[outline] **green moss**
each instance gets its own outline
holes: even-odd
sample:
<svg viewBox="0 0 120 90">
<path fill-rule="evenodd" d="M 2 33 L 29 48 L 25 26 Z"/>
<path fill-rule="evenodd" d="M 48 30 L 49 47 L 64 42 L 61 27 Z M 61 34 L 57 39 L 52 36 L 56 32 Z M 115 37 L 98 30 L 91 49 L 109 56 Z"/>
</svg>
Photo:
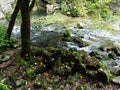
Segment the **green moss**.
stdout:
<svg viewBox="0 0 120 90">
<path fill-rule="evenodd" d="M 79 23 L 77 23 L 77 28 L 79 29 L 83 29 L 83 26 Z"/>
<path fill-rule="evenodd" d="M 92 51 L 91 53 L 90 51 L 90 56 L 94 57 L 100 60 L 103 59 L 104 56 L 97 51 Z"/>
<path fill-rule="evenodd" d="M 53 24 L 61 23 L 65 22 L 70 18 L 64 15 L 59 13 L 56 13 L 54 14 L 41 17 L 36 17 L 32 18 L 31 23 L 32 21 L 33 28 L 35 28 L 39 29 L 40 27 L 47 26 Z"/>
<path fill-rule="evenodd" d="M 6 85 L 2 83 L 0 83 L 0 90 L 10 90 L 7 85 Z"/>
<path fill-rule="evenodd" d="M 71 31 L 69 30 L 65 30 L 64 35 L 64 37 L 71 37 Z"/>
<path fill-rule="evenodd" d="M 104 68 L 99 68 L 98 70 L 97 77 L 100 81 L 110 83 L 111 79 L 111 75 L 112 76 L 109 70 Z"/>
<path fill-rule="evenodd" d="M 109 53 L 108 57 L 109 55 L 109 58 L 115 59 L 114 60 L 118 57 L 117 56 L 114 52 L 110 52 L 112 53 Z"/>
<path fill-rule="evenodd" d="M 73 38 L 73 42 L 77 43 L 79 47 L 84 47 L 89 46 L 89 43 L 85 41 L 84 41 L 80 38 Z"/>
<path fill-rule="evenodd" d="M 109 71 L 110 70 L 107 70 L 104 64 L 97 59 L 93 57 L 88 56 L 87 54 L 88 53 L 83 50 L 78 51 L 74 50 L 67 50 L 60 48 L 48 47 L 50 48 L 44 49 L 39 49 L 36 54 L 38 58 L 39 57 L 42 57 L 43 60 L 40 60 L 39 63 L 42 63 L 42 66 L 38 65 L 40 64 L 37 65 L 38 69 L 36 69 L 37 74 L 40 72 L 37 72 L 38 71 L 40 71 L 44 69 L 39 69 L 40 68 L 44 66 L 49 67 L 45 69 L 47 70 L 49 69 L 53 70 L 53 72 L 57 75 L 63 76 L 67 76 L 71 74 L 73 74 L 77 72 L 79 73 L 83 73 L 88 75 L 92 77 L 97 77 L 95 78 L 99 79 L 104 82 L 110 82 L 110 75 L 111 75 Z M 104 80 L 100 78 L 103 77 L 104 77 Z M 96 56 L 96 53 L 92 53 L 95 54 Z M 102 70 L 104 71 L 101 71 Z"/>
<path fill-rule="evenodd" d="M 112 50 L 117 56 L 120 56 L 120 47 L 113 47 Z"/>
</svg>

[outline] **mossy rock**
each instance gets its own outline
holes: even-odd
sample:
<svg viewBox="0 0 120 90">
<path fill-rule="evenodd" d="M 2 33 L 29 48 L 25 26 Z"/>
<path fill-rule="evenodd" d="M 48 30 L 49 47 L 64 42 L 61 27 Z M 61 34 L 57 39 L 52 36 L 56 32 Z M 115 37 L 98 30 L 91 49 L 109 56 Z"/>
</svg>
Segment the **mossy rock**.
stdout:
<svg viewBox="0 0 120 90">
<path fill-rule="evenodd" d="M 91 70 L 98 70 L 101 66 L 102 68 L 102 65 L 100 61 L 98 59 L 86 56 L 85 56 L 81 59 L 84 61 L 81 61 L 85 64 L 86 68 L 86 69 Z"/>
<path fill-rule="evenodd" d="M 114 60 L 118 57 L 117 56 L 114 52 L 110 52 L 112 53 L 109 53 L 108 57 L 109 55 L 109 58 L 115 59 Z"/>
<path fill-rule="evenodd" d="M 63 39 L 61 40 L 68 42 L 72 42 L 72 37 L 63 37 Z"/>
<path fill-rule="evenodd" d="M 62 65 L 61 58 L 59 57 L 56 61 L 56 59 L 52 61 L 52 67 L 55 68 L 53 67 L 58 67 Z"/>
<path fill-rule="evenodd" d="M 106 83 L 110 83 L 111 81 L 111 76 L 112 76 L 109 70 L 104 68 L 99 68 L 97 74 L 97 79 L 101 81 Z"/>
<path fill-rule="evenodd" d="M 77 43 L 79 47 L 85 47 L 91 45 L 87 42 L 82 40 L 83 39 L 77 38 L 73 38 L 73 42 Z"/>
<path fill-rule="evenodd" d="M 68 53 L 66 57 L 68 60 L 77 61 L 81 61 L 82 59 L 80 53 L 76 51 L 73 52 L 69 53 Z"/>
<path fill-rule="evenodd" d="M 54 67 L 53 70 L 55 74 L 62 76 L 67 76 L 71 74 L 72 73 L 72 69 L 69 65 L 69 63 L 66 63 L 62 64 L 62 65 L 58 67 Z"/>
<path fill-rule="evenodd" d="M 93 57 L 88 56 L 86 52 L 84 50 L 78 51 L 71 50 L 67 50 L 59 48 L 49 47 L 51 48 L 37 50 L 40 52 L 34 53 L 39 56 L 40 55 L 43 59 L 44 60 L 38 62 L 42 62 L 47 68 L 48 65 L 48 69 L 52 69 L 55 74 L 62 76 L 67 76 L 71 74 L 73 74 L 77 72 L 86 74 L 92 77 L 97 77 L 97 78 L 102 80 L 102 81 L 106 82 L 110 82 L 110 73 L 105 67 L 103 63 L 102 63 L 97 59 Z M 43 68 L 39 70 L 40 72 L 45 69 L 46 71 L 47 69 L 43 67 Z M 42 68 L 38 65 L 37 64 L 38 68 Z M 104 79 L 102 79 L 100 78 L 104 77 Z M 36 71 L 39 69 L 34 70 Z M 39 73 L 38 71 L 37 73 Z"/>
<path fill-rule="evenodd" d="M 106 52 L 111 51 L 111 46 L 100 46 L 98 49 L 102 51 L 108 51 Z"/>
<path fill-rule="evenodd" d="M 112 50 L 117 56 L 120 56 L 120 47 L 113 47 Z"/>
<path fill-rule="evenodd" d="M 78 29 L 83 29 L 83 25 L 81 23 L 77 23 L 77 25 L 76 25 Z"/>
<path fill-rule="evenodd" d="M 52 58 L 58 59 L 60 56 L 62 58 L 64 56 L 68 53 L 67 50 L 60 48 L 58 49 L 56 49 L 56 50 L 51 53 L 53 53 L 53 57 Z"/>
<path fill-rule="evenodd" d="M 35 56 L 40 56 L 44 58 L 44 59 L 48 59 L 47 60 L 51 58 L 51 53 L 47 50 L 43 48 L 39 48 L 35 50 L 33 51 L 35 52 L 33 52 Z"/>
<path fill-rule="evenodd" d="M 64 37 L 71 37 L 71 31 L 69 30 L 65 30 L 64 35 Z"/>
<path fill-rule="evenodd" d="M 103 59 L 104 56 L 97 51 L 92 51 L 91 53 L 90 51 L 90 56 L 93 57 L 94 57 L 100 60 Z"/>
</svg>

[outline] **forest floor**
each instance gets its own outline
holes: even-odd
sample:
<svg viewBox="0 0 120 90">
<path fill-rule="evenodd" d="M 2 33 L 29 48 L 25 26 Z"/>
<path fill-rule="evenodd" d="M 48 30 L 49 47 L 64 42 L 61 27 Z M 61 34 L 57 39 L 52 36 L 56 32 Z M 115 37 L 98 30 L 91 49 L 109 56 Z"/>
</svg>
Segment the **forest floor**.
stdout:
<svg viewBox="0 0 120 90">
<path fill-rule="evenodd" d="M 0 70 L 1 82 L 2 82 L 8 85 L 9 88 L 12 88 L 9 90 L 120 90 L 120 86 L 112 83 L 107 83 L 101 82 L 93 78 L 87 76 L 87 75 L 76 73 L 73 75 L 63 76 L 55 75 L 55 73 L 51 70 L 46 71 L 42 73 L 36 74 L 34 77 L 33 74 L 28 70 L 31 70 L 37 66 L 35 65 L 39 62 L 36 62 L 36 64 L 32 64 L 32 66 L 30 67 L 27 66 L 25 61 L 22 60 L 19 55 L 20 55 L 20 49 L 16 48 L 17 49 L 11 49 L 4 52 L 0 55 L 3 59 L 4 58 L 9 56 L 10 58 L 9 60 L 4 62 L 0 64 Z"/>
</svg>

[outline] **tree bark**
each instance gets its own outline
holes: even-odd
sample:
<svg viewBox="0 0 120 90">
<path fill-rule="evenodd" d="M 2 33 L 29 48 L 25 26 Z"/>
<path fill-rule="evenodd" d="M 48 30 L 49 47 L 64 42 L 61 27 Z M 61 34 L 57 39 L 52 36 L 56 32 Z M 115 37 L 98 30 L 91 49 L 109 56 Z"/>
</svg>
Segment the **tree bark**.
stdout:
<svg viewBox="0 0 120 90">
<path fill-rule="evenodd" d="M 35 4 L 35 1 L 37 0 L 32 0 L 32 1 L 29 7 L 30 12 L 31 12 Z"/>
<path fill-rule="evenodd" d="M 21 36 L 22 44 L 21 57 L 25 57 L 30 55 L 30 17 L 29 4 L 30 0 L 24 0 L 24 2 L 21 9 L 22 22 L 21 25 Z"/>
<path fill-rule="evenodd" d="M 7 32 L 5 38 L 6 39 L 10 40 L 10 39 L 12 32 L 15 22 L 15 21 L 17 17 L 17 15 L 22 5 L 24 0 L 18 0 L 16 4 L 15 8 L 11 16 L 11 19 L 8 26 Z M 34 6 L 36 0 L 33 0 L 30 5 L 29 8 L 30 8 L 30 12 L 31 12 Z"/>
<path fill-rule="evenodd" d="M 18 0 L 14 10 L 11 16 L 11 17 L 8 27 L 7 32 L 5 38 L 6 39 L 10 40 L 11 35 L 15 22 L 17 15 L 23 2 L 23 0 Z"/>
</svg>

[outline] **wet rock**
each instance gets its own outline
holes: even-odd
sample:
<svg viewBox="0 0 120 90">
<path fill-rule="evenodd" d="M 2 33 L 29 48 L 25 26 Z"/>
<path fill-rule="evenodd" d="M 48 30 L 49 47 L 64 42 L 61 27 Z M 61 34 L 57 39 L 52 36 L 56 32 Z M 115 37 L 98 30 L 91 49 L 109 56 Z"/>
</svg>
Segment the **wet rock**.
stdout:
<svg viewBox="0 0 120 90">
<path fill-rule="evenodd" d="M 115 59 L 114 60 L 118 57 L 117 56 L 114 52 L 110 52 L 112 53 L 109 53 L 108 57 L 109 55 L 109 58 Z"/>
<path fill-rule="evenodd" d="M 111 64 L 112 68 L 114 66 L 117 66 L 118 65 L 116 61 L 113 61 Z"/>
<path fill-rule="evenodd" d="M 113 47 L 112 50 L 117 56 L 120 56 L 120 48 L 118 47 Z"/>
<path fill-rule="evenodd" d="M 117 84 L 120 85 L 120 76 L 114 78 L 113 77 L 112 82 Z"/>
<path fill-rule="evenodd" d="M 100 46 L 98 49 L 102 51 L 106 51 L 107 52 L 111 51 L 111 47 L 107 46 Z"/>
<path fill-rule="evenodd" d="M 102 46 L 98 48 L 99 50 L 103 51 L 107 50 Z"/>
<path fill-rule="evenodd" d="M 81 40 L 83 39 L 77 38 L 73 38 L 73 42 L 77 43 L 79 47 L 84 47 L 89 46 L 89 43 L 85 41 Z"/>
<path fill-rule="evenodd" d="M 97 79 L 103 82 L 110 83 L 111 79 L 111 75 L 112 76 L 109 70 L 104 68 L 99 68 L 97 74 Z"/>
<path fill-rule="evenodd" d="M 90 51 L 90 56 L 94 57 L 100 60 L 103 59 L 104 56 L 97 51 L 92 51 L 91 53 Z"/>
<path fill-rule="evenodd" d="M 110 68 L 111 73 L 114 75 L 115 75 L 119 76 L 120 74 L 120 68 Z"/>
<path fill-rule="evenodd" d="M 64 37 L 71 37 L 71 31 L 69 30 L 65 30 L 64 35 Z"/>
<path fill-rule="evenodd" d="M 65 37 L 61 40 L 68 42 L 71 42 L 72 40 L 72 38 L 70 37 Z"/>
<path fill-rule="evenodd" d="M 77 26 L 75 26 L 79 29 L 83 29 L 83 25 L 85 24 L 81 23 L 77 23 Z"/>
</svg>

